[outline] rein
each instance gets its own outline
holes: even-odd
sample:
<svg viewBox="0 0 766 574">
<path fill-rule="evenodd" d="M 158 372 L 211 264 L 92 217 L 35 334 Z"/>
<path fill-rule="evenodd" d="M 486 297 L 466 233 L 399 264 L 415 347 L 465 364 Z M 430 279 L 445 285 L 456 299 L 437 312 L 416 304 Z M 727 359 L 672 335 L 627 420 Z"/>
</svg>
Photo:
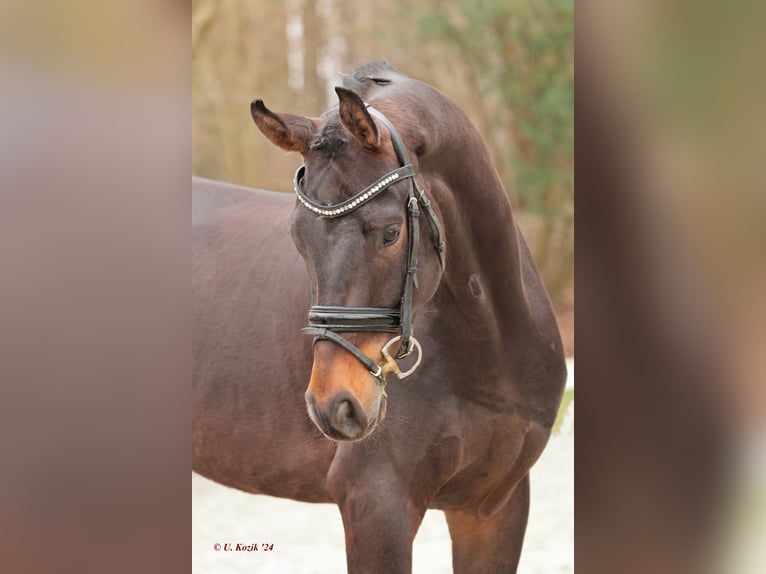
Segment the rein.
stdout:
<svg viewBox="0 0 766 574">
<path fill-rule="evenodd" d="M 299 201 L 307 208 L 321 217 L 330 218 L 342 217 L 364 205 L 401 180 L 407 179 L 409 184 L 407 205 L 408 221 L 408 247 L 404 286 L 399 308 L 328 306 L 311 305 L 308 316 L 309 327 L 302 329 L 302 333 L 315 336 L 314 342 L 321 339 L 334 342 L 358 359 L 381 384 L 385 384 L 384 366 L 402 379 L 413 373 L 420 364 L 422 357 L 422 347 L 412 334 L 412 301 L 414 289 L 417 285 L 417 257 L 419 245 L 419 221 L 421 209 L 429 225 L 442 270 L 445 265 L 444 243 L 441 225 L 424 191 L 415 180 L 415 171 L 403 142 L 393 124 L 378 110 L 366 103 L 369 113 L 383 123 L 388 130 L 400 167 L 388 173 L 361 191 L 344 201 L 333 205 L 322 205 L 309 198 L 302 189 L 306 166 L 301 165 L 295 173 L 294 186 Z M 341 332 L 389 332 L 398 334 L 388 341 L 381 350 L 385 364 L 380 365 L 339 334 Z M 416 363 L 409 370 L 402 372 L 395 361 L 409 356 L 416 349 L 418 354 Z M 397 341 L 401 342 L 399 352 L 392 358 L 388 349 Z"/>
</svg>

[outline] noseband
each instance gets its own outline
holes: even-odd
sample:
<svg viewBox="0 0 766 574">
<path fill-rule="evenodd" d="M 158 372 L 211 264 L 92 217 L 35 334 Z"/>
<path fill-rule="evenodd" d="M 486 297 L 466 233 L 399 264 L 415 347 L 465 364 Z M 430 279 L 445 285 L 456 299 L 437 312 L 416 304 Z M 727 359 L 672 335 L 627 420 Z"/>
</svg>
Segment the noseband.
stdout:
<svg viewBox="0 0 766 574">
<path fill-rule="evenodd" d="M 398 333 L 382 347 L 384 365 L 401 379 L 413 373 L 420 364 L 422 357 L 422 349 L 419 342 L 412 335 L 412 301 L 414 289 L 417 285 L 417 259 L 419 243 L 419 217 L 422 209 L 430 228 L 442 270 L 445 264 L 444 246 L 441 226 L 428 198 L 415 180 L 415 169 L 411 163 L 404 143 L 391 122 L 379 111 L 367 104 L 370 114 L 383 123 L 390 132 L 391 139 L 400 167 L 388 173 L 363 190 L 343 202 L 332 205 L 322 205 L 309 198 L 303 191 L 303 181 L 305 174 L 305 166 L 300 166 L 295 174 L 294 187 L 300 202 L 311 211 L 324 218 L 337 218 L 349 214 L 364 205 L 401 180 L 408 180 L 409 186 L 407 206 L 408 220 L 408 246 L 406 271 L 402 297 L 399 308 L 329 306 L 311 305 L 308 316 L 309 327 L 302 329 L 303 334 L 314 335 L 315 341 L 320 339 L 334 342 L 357 358 L 381 384 L 385 385 L 385 375 L 383 367 L 338 333 L 343 332 L 383 332 Z M 418 356 L 414 366 L 405 372 L 400 371 L 396 361 L 410 355 L 416 349 Z M 388 349 L 397 341 L 401 342 L 399 352 L 392 358 Z"/>
</svg>

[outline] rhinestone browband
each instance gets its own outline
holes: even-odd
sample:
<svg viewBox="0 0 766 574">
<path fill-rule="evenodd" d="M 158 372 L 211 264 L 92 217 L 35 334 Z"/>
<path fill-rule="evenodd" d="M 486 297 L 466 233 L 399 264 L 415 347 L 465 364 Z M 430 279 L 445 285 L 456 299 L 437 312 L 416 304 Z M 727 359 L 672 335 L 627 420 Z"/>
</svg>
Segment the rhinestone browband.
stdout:
<svg viewBox="0 0 766 574">
<path fill-rule="evenodd" d="M 390 172 L 363 190 L 350 198 L 340 203 L 328 206 L 319 204 L 307 197 L 302 188 L 302 183 L 305 172 L 305 166 L 300 166 L 296 172 L 294 180 L 294 188 L 300 202 L 314 213 L 326 217 L 335 217 L 343 215 L 367 203 L 398 180 L 413 177 L 415 174 L 413 165 L 409 164 Z"/>
</svg>

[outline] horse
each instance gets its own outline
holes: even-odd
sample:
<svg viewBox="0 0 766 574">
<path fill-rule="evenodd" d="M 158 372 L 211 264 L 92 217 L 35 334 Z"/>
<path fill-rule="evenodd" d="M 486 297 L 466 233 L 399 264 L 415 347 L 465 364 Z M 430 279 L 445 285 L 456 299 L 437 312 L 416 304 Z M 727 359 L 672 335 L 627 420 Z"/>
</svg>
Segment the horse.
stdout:
<svg viewBox="0 0 766 574">
<path fill-rule="evenodd" d="M 529 512 L 529 472 L 548 442 L 567 377 L 563 349 L 552 306 L 527 245 L 513 218 L 511 203 L 482 140 L 467 116 L 450 97 L 384 63 L 369 63 L 348 72 L 336 90 L 339 104 L 317 118 L 273 112 L 259 99 L 251 104 L 251 116 L 263 135 L 280 149 L 301 154 L 303 163 L 294 177 L 296 196 L 193 178 L 192 284 L 193 288 L 193 471 L 220 483 L 245 491 L 302 501 L 337 503 L 343 520 L 348 573 L 411 573 L 413 540 L 427 508 L 444 511 L 451 539 L 453 569 L 456 574 L 516 572 Z"/>
</svg>

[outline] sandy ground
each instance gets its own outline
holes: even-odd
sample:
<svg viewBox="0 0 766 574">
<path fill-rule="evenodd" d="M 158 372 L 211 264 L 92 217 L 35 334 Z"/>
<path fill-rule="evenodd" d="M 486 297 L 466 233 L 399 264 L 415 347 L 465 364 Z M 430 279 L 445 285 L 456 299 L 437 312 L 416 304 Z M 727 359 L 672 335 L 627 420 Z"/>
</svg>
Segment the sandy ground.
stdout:
<svg viewBox="0 0 766 574">
<path fill-rule="evenodd" d="M 221 486 L 192 473 L 193 561 L 193 574 L 339 574 L 346 573 L 343 527 L 337 506 L 325 504 L 308 504 L 249 494 Z M 573 487 L 574 441 L 571 423 L 566 422 L 560 436 L 553 437 L 532 472 L 532 496 L 529 522 L 518 574 L 570 573 L 574 571 L 573 562 Z M 452 572 L 449 535 L 443 513 L 429 510 L 415 539 L 413 555 L 413 573 L 418 574 L 447 574 Z M 258 544 L 258 551 L 235 551 L 215 550 L 214 546 L 227 544 Z"/>
</svg>

